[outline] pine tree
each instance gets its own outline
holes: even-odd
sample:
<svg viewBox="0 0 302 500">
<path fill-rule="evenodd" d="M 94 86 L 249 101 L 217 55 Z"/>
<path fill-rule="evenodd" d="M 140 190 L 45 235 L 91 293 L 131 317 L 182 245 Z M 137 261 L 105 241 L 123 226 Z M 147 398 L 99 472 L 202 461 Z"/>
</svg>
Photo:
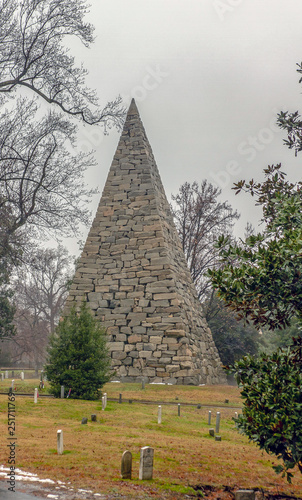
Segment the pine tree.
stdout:
<svg viewBox="0 0 302 500">
<path fill-rule="evenodd" d="M 98 399 L 101 387 L 110 380 L 110 357 L 106 342 L 105 330 L 101 327 L 88 308 L 87 303 L 83 302 L 78 313 L 75 307 L 71 309 L 70 314 L 61 321 L 56 329 L 55 333 L 51 338 L 48 350 L 48 361 L 45 368 L 45 372 L 50 383 L 51 391 L 55 397 L 59 397 L 62 384 L 67 389 L 71 389 L 70 397 L 76 399 L 86 399 L 93 400 Z"/>
</svg>

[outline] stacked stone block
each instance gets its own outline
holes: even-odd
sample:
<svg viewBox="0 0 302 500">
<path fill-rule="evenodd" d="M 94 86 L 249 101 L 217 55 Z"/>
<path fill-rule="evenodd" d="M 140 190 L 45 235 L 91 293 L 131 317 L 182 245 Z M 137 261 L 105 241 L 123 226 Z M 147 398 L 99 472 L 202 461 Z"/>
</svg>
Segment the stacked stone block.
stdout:
<svg viewBox="0 0 302 500">
<path fill-rule="evenodd" d="M 65 311 L 75 302 L 79 304 L 83 299 L 87 300 L 93 312 L 107 328 L 109 347 L 112 359 L 112 367 L 121 381 L 136 381 L 143 377 L 151 381 L 185 384 L 216 383 L 225 381 L 218 353 L 204 318 L 173 221 L 170 209 L 155 161 L 134 101 L 132 101 L 118 146 L 108 176 L 94 221 L 90 230 L 68 298 Z"/>
</svg>

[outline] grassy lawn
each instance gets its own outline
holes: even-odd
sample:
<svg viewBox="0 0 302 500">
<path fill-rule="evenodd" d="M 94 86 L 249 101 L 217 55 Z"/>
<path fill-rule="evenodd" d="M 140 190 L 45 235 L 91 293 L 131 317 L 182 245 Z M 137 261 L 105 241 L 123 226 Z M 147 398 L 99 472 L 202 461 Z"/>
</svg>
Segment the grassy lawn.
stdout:
<svg viewBox="0 0 302 500">
<path fill-rule="evenodd" d="M 227 486 L 233 488 L 263 488 L 270 491 L 300 496 L 302 492 L 302 475 L 297 471 L 291 486 L 281 477 L 276 475 L 270 465 L 277 461 L 261 451 L 235 430 L 232 418 L 236 407 L 240 407 L 240 395 L 237 388 L 228 386 L 214 386 L 194 387 L 147 385 L 143 391 L 140 384 L 116 384 L 110 383 L 104 389 L 109 398 L 118 398 L 121 392 L 125 401 L 121 404 L 109 400 L 106 410 L 102 411 L 101 402 L 39 398 L 38 404 L 34 404 L 33 399 L 20 396 L 16 398 L 16 431 L 18 442 L 16 453 L 17 466 L 27 471 L 37 473 L 39 477 L 70 482 L 74 488 L 84 488 L 96 492 L 129 494 L 134 499 L 138 488 L 142 488 L 147 498 L 177 498 L 183 495 L 194 495 L 194 488 L 198 485 Z M 147 445 L 154 447 L 154 473 L 152 481 L 138 482 L 140 448 Z M 209 436 L 208 409 L 197 405 L 221 405 L 221 443 Z M 120 473 L 121 455 L 126 450 L 132 451 L 133 467 L 132 480 L 121 480 Z M 3 394 L 0 398 L 2 432 L 4 437 L 7 431 L 7 396 Z M 175 404 L 162 406 L 162 425 L 157 423 L 157 404 L 145 405 L 134 400 L 174 402 Z M 18 392 L 33 392 L 39 381 L 15 381 Z M 56 431 L 62 428 L 64 435 L 64 455 L 58 456 L 56 450 Z M 7 464 L 6 450 L 2 446 L 0 460 L 3 465 Z M 177 411 L 177 403 L 194 403 L 195 406 L 181 406 L 181 416 Z M 1 383 L 1 390 L 7 390 L 12 382 L 8 380 Z M 91 422 L 90 415 L 97 413 L 98 422 Z M 88 417 L 88 425 L 81 425 L 82 417 Z M 218 409 L 213 407 L 212 412 L 213 417 Z M 129 405 L 129 398 L 134 402 Z"/>
</svg>

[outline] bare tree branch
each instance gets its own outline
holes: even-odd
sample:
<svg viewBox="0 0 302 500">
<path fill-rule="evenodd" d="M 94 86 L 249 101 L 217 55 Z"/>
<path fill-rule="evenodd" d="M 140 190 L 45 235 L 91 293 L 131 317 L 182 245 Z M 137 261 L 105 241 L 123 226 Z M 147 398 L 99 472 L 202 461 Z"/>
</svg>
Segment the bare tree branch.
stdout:
<svg viewBox="0 0 302 500">
<path fill-rule="evenodd" d="M 230 205 L 226 202 L 220 202 L 219 198 L 221 191 L 205 180 L 199 186 L 197 182 L 190 183 L 186 182 L 179 189 L 178 194 L 171 196 L 175 204 L 171 206 L 174 216 L 174 220 L 182 242 L 183 250 L 187 259 L 190 271 L 198 292 L 199 299 L 203 301 L 211 287 L 210 279 L 205 275 L 208 268 L 215 268 L 218 264 L 218 252 L 214 246 L 220 234 L 230 234 L 235 221 L 239 218 L 237 211 L 233 211 Z"/>
<path fill-rule="evenodd" d="M 87 9 L 86 0 L 0 0 L 0 93 L 8 94 L 20 87 L 25 87 L 29 89 L 48 103 L 57 105 L 64 113 L 80 118 L 88 124 L 102 123 L 106 129 L 114 126 L 121 127 L 124 121 L 125 111 L 120 97 L 110 102 L 101 110 L 98 106 L 98 100 L 95 91 L 88 89 L 85 85 L 86 70 L 82 67 L 76 67 L 73 58 L 63 44 L 66 37 L 76 37 L 88 48 L 93 41 L 93 25 L 83 22 Z"/>
<path fill-rule="evenodd" d="M 0 116 L 0 207 L 9 206 L 14 222 L 9 229 L 10 234 L 26 224 L 51 232 L 59 231 L 64 235 L 78 234 L 79 223 L 88 224 L 89 214 L 86 205 L 94 191 L 86 189 L 83 182 L 83 174 L 88 167 L 95 164 L 91 154 L 77 153 L 72 154 L 68 143 L 72 145 L 74 141 L 75 126 L 55 113 L 49 113 L 39 121 L 35 120 L 37 109 L 35 102 L 19 99 L 16 108 L 9 113 L 5 112 Z"/>
</svg>

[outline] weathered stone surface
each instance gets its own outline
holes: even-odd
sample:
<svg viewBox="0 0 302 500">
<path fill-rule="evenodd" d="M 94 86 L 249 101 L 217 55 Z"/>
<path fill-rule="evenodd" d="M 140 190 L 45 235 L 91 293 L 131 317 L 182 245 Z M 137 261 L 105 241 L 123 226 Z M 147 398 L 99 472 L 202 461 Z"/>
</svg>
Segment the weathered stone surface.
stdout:
<svg viewBox="0 0 302 500">
<path fill-rule="evenodd" d="M 154 449 L 150 447 L 146 446 L 146 447 L 141 448 L 140 453 L 139 477 L 140 480 L 151 480 L 153 476 L 153 467 Z"/>
<path fill-rule="evenodd" d="M 210 332 L 203 317 L 201 307 L 186 262 L 153 154 L 134 102 L 130 106 L 124 127 L 108 176 L 97 212 L 81 256 L 66 305 L 64 315 L 75 302 L 79 307 L 83 299 L 87 300 L 93 312 L 107 329 L 109 350 L 112 358 L 112 367 L 120 379 L 140 381 L 144 375 L 150 382 L 156 380 L 169 380 L 173 383 L 181 384 L 220 383 L 225 381 L 219 357 Z"/>
<path fill-rule="evenodd" d="M 108 346 L 110 351 L 123 351 L 124 349 L 124 342 L 108 342 Z"/>
<path fill-rule="evenodd" d="M 237 490 L 235 493 L 235 500 L 255 500 L 255 491 L 253 490 Z"/>
<path fill-rule="evenodd" d="M 131 479 L 132 469 L 132 455 L 130 451 L 125 451 L 122 456 L 121 469 L 121 477 L 124 479 Z"/>
</svg>

